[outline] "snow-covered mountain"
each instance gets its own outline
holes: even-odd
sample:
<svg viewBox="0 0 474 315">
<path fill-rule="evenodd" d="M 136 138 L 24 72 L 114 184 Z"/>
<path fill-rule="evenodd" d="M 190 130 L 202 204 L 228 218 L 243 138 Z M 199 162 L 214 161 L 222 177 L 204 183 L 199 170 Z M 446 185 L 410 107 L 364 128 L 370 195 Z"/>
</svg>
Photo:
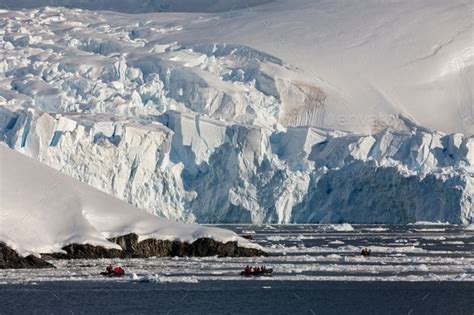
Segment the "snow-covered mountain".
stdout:
<svg viewBox="0 0 474 315">
<path fill-rule="evenodd" d="M 424 221 L 472 222 L 474 215 L 474 143 L 472 1 L 371 2 L 367 1 L 253 1 L 243 8 L 230 1 L 210 1 L 175 1 L 175 7 L 156 7 L 166 2 L 143 2 L 143 9 L 134 10 L 127 0 L 114 8 L 109 1 L 71 1 L 73 7 L 129 12 L 160 11 L 191 11 L 195 12 L 132 14 L 64 8 L 5 10 L 0 13 L 0 131 L 2 139 L 12 148 L 149 212 L 183 221 L 212 222 L 373 222 L 401 223 Z M 31 7 L 32 2 L 17 2 L 18 6 Z"/>
<path fill-rule="evenodd" d="M 259 248 L 259 247 L 238 236 L 233 232 L 222 229 L 175 222 L 152 215 L 84 184 L 49 167 L 7 148 L 3 143 L 0 147 L 0 168 L 1 172 L 0 191 L 0 239 L 22 255 L 61 252 L 64 245 L 74 244 L 87 244 L 109 248 L 121 249 L 120 246 L 107 240 L 109 238 L 135 233 L 139 236 L 139 241 L 151 238 L 162 240 L 175 240 L 183 242 L 192 242 L 200 238 L 212 238 L 220 242 L 237 241 L 241 246 Z"/>
</svg>

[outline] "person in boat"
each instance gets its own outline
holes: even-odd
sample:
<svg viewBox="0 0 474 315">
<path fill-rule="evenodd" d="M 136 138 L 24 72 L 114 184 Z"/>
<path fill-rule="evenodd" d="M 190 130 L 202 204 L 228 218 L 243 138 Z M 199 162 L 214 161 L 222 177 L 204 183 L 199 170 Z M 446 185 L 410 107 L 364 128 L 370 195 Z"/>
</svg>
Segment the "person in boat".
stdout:
<svg viewBox="0 0 474 315">
<path fill-rule="evenodd" d="M 244 270 L 245 273 L 247 274 L 252 272 L 252 268 L 248 265 L 247 265 Z"/>
<path fill-rule="evenodd" d="M 254 271 L 255 273 L 259 273 L 261 271 L 260 268 L 261 267 L 255 266 Z"/>
<path fill-rule="evenodd" d="M 109 266 L 106 267 L 106 273 L 110 274 L 114 272 L 113 269 L 112 265 L 110 263 Z"/>
<path fill-rule="evenodd" d="M 361 254 L 364 256 L 369 256 L 371 254 L 371 250 L 366 248 L 364 248 L 363 250 L 362 248 Z"/>
<path fill-rule="evenodd" d="M 266 266 L 264 265 L 262 265 L 261 270 L 263 272 L 267 271 L 266 270 Z"/>
</svg>

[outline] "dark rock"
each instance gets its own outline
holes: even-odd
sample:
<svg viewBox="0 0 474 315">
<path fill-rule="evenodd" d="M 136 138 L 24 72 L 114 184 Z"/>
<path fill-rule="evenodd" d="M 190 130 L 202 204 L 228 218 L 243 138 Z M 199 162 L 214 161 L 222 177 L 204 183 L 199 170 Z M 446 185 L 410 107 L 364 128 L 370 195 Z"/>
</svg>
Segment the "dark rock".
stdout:
<svg viewBox="0 0 474 315">
<path fill-rule="evenodd" d="M 99 246 L 95 246 L 87 244 L 71 244 L 61 248 L 67 253 L 62 253 L 42 254 L 42 257 L 49 259 L 84 259 L 107 258 L 114 258 L 121 257 L 122 251 L 115 249 L 107 249 L 103 247 Z"/>
<path fill-rule="evenodd" d="M 122 251 L 114 249 L 108 249 L 98 246 L 76 244 L 72 244 L 62 247 L 68 254 L 56 253 L 43 256 L 56 259 L 82 259 L 86 258 L 90 259 L 105 258 L 146 258 L 156 256 L 158 257 L 191 256 L 203 257 L 208 256 L 231 257 L 243 257 L 264 256 L 268 255 L 261 250 L 249 248 L 239 247 L 237 242 L 232 242 L 222 243 L 209 238 L 200 238 L 192 243 L 188 243 L 176 241 L 149 239 L 138 242 L 138 235 L 133 233 L 109 239 L 109 241 L 116 243 L 122 248 Z"/>
<path fill-rule="evenodd" d="M 24 257 L 17 254 L 17 252 L 12 249 L 5 244 L 0 241 L 0 269 L 9 269 L 32 268 L 54 268 L 54 266 L 47 262 L 43 259 L 31 255 Z"/>
</svg>

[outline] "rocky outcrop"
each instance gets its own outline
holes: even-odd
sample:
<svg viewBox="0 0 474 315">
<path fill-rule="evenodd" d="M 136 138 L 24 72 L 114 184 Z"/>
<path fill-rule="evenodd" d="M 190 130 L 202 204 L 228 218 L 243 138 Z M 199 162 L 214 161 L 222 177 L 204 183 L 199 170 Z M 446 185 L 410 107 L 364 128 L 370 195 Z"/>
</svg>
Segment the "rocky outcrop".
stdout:
<svg viewBox="0 0 474 315">
<path fill-rule="evenodd" d="M 71 244 L 63 247 L 64 253 L 44 254 L 43 257 L 47 257 L 53 259 L 87 259 L 110 258 L 137 258 L 160 257 L 177 257 L 192 256 L 203 257 L 208 256 L 231 257 L 243 257 L 264 256 L 268 255 L 261 250 L 251 248 L 247 248 L 238 246 L 237 242 L 230 242 L 224 243 L 216 241 L 210 238 L 202 238 L 198 239 L 192 243 L 188 243 L 177 241 L 149 239 L 138 242 L 138 235 L 133 233 L 110 239 L 108 240 L 119 245 L 122 249 L 121 251 L 116 249 L 107 249 L 103 247 L 84 244 Z"/>
<path fill-rule="evenodd" d="M 0 269 L 9 269 L 32 268 L 54 268 L 54 266 L 47 262 L 43 259 L 31 255 L 24 257 L 17 254 L 17 252 L 12 249 L 5 244 L 0 241 Z"/>
</svg>

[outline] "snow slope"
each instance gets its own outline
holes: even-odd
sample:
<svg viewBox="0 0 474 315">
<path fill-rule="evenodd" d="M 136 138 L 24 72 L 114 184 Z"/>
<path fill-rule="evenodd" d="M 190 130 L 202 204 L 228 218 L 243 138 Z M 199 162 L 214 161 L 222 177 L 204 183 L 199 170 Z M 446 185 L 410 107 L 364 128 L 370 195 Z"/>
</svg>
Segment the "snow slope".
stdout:
<svg viewBox="0 0 474 315">
<path fill-rule="evenodd" d="M 107 238 L 133 233 L 138 234 L 140 240 L 152 238 L 190 242 L 203 237 L 210 237 L 222 242 L 237 241 L 243 246 L 256 246 L 239 237 L 233 232 L 217 228 L 206 227 L 175 222 L 152 215 L 97 190 L 14 151 L 9 149 L 4 145 L 0 145 L 0 220 L 0 240 L 22 254 L 62 252 L 61 247 L 72 243 L 87 244 L 120 249 L 119 245 L 106 241 Z"/>
<path fill-rule="evenodd" d="M 99 1 L 91 0 L 71 0 L 67 1 L 61 0 L 2 0 L 0 3 L 0 8 L 10 9 L 35 8 L 49 6 L 61 6 L 71 8 L 77 8 L 91 10 L 108 10 L 128 13 L 165 12 L 225 12 L 231 10 L 235 10 L 252 7 L 270 2 L 271 0 L 199 0 L 144 0 L 139 2 L 132 0 L 103 0 Z"/>
<path fill-rule="evenodd" d="M 371 2 L 367 1 L 252 1 L 244 8 L 230 6 L 232 1 L 219 0 L 220 10 L 203 0 L 193 2 L 195 12 L 133 14 L 60 8 L 46 8 L 0 12 L 0 136 L 10 147 L 149 212 L 178 220 L 193 222 L 366 222 L 404 223 L 422 221 L 468 223 L 473 221 L 474 112 L 472 103 L 473 83 L 472 1 Z M 72 1 L 84 8 L 131 12 L 130 2 L 113 2 Z M 181 11 L 191 3 L 183 0 L 168 10 Z M 147 11 L 153 11 L 152 2 L 142 2 Z"/>
<path fill-rule="evenodd" d="M 308 121 L 307 115 L 298 118 L 302 123 L 322 127 L 367 132 L 377 131 L 377 124 L 386 123 L 394 115 L 402 114 L 411 118 L 420 125 L 447 133 L 458 132 L 470 135 L 474 134 L 474 37 L 473 2 L 469 0 L 446 1 L 442 0 L 426 1 L 314 1 L 310 0 L 290 1 L 282 0 L 275 3 L 249 9 L 235 17 L 226 17 L 215 32 L 209 32 L 208 41 L 239 43 L 270 54 L 297 68 L 297 75 L 294 79 L 322 89 L 327 96 L 324 106 L 325 112 L 322 122 L 313 119 Z M 183 37 L 193 43 L 192 34 L 183 33 Z"/>
<path fill-rule="evenodd" d="M 245 123 L 254 123 L 271 127 L 276 123 L 293 126 L 302 125 L 369 133 L 377 132 L 388 125 L 396 125 L 398 115 L 403 114 L 424 127 L 448 133 L 459 132 L 468 135 L 474 134 L 473 81 L 473 39 L 472 2 L 468 0 L 444 1 L 401 1 L 393 2 L 347 1 L 279 0 L 274 2 L 252 1 L 247 4 L 262 4 L 238 9 L 231 0 L 222 0 L 217 3 L 230 10 L 219 13 L 158 13 L 129 15 L 115 12 L 97 12 L 52 8 L 5 12 L 0 15 L 4 79 L 2 96 L 8 100 L 18 92 L 23 97 L 31 97 L 37 105 L 49 111 L 100 112 L 133 114 L 155 112 L 171 109 L 190 111 Z M 136 7 L 129 1 L 70 1 L 69 4 L 91 9 L 102 8 L 113 10 Z M 210 1 L 184 1 L 174 3 L 176 11 L 194 7 L 210 12 Z M 22 1 L 26 5 L 43 5 L 37 2 Z M 151 8 L 152 4 L 145 2 L 144 7 Z"/>
</svg>

